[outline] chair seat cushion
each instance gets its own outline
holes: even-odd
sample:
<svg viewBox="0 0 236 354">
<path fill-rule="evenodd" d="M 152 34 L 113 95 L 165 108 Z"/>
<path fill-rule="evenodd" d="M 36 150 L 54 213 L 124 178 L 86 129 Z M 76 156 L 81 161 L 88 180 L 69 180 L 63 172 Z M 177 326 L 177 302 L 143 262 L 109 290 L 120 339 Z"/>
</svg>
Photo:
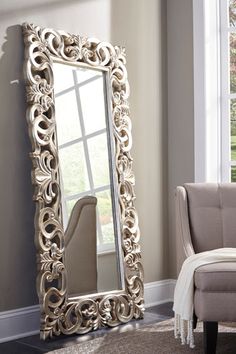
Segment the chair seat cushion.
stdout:
<svg viewBox="0 0 236 354">
<path fill-rule="evenodd" d="M 196 288 L 202 291 L 213 292 L 236 292 L 236 262 L 218 262 L 220 263 L 215 263 L 202 266 L 196 269 L 194 276 L 194 281 Z"/>
</svg>

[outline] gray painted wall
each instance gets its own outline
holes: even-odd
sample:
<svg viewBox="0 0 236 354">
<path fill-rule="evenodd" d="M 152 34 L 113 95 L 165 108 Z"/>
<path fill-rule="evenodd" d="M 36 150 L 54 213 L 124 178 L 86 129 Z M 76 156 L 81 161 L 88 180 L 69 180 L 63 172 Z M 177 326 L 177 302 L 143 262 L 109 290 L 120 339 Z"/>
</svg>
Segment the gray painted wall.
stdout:
<svg viewBox="0 0 236 354">
<path fill-rule="evenodd" d="M 114 43 L 120 43 L 126 47 L 127 55 L 127 65 L 130 84 L 131 88 L 130 105 L 133 128 L 133 146 L 132 155 L 134 159 L 134 169 L 136 180 L 136 193 L 137 197 L 136 206 L 138 211 L 141 234 L 141 241 L 145 274 L 145 282 L 157 281 L 168 277 L 168 250 L 167 207 L 167 122 L 166 101 L 167 97 L 166 44 L 166 0 L 119 0 L 112 2 L 112 38 Z"/>
<path fill-rule="evenodd" d="M 116 254 L 111 252 L 112 253 L 102 254 L 98 255 L 97 261 L 98 267 L 97 265 L 98 273 L 98 282 L 97 280 L 98 288 L 98 292 L 104 292 L 104 291 L 120 289 L 121 288 L 120 281 L 120 277 L 118 273 L 117 266 L 117 258 Z"/>
<path fill-rule="evenodd" d="M 175 231 L 174 191 L 177 186 L 187 182 L 194 182 L 194 113 L 193 90 L 193 27 L 192 0 L 167 0 L 167 44 L 168 66 L 168 173 L 169 211 L 169 261 L 170 269 L 169 273 L 170 277 L 176 277 L 176 254 Z"/>
<path fill-rule="evenodd" d="M 137 208 L 139 215 L 142 240 L 143 260 L 145 271 L 145 282 L 156 281 L 168 277 L 167 197 L 167 129 L 166 94 L 166 0 L 66 0 L 36 0 L 32 2 L 25 0 L 12 0 L 0 2 L 0 105 L 1 109 L 0 128 L 0 208 L 1 241 L 0 256 L 0 311 L 33 305 L 38 302 L 35 287 L 35 278 L 36 274 L 33 219 L 34 213 L 30 172 L 31 164 L 28 155 L 31 149 L 28 137 L 25 116 L 26 109 L 24 87 L 22 78 L 23 46 L 20 24 L 26 21 L 48 27 L 99 38 L 116 44 L 125 45 L 127 50 L 128 70 L 131 89 L 130 105 L 132 114 L 134 145 L 133 152 L 136 181 Z"/>
</svg>

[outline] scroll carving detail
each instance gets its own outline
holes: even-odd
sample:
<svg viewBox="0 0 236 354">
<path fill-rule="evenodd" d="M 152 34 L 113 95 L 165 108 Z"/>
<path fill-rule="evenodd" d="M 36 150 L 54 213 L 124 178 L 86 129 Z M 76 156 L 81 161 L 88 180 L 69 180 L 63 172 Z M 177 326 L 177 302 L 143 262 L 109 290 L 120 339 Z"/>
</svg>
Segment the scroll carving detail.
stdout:
<svg viewBox="0 0 236 354">
<path fill-rule="evenodd" d="M 45 339 L 54 335 L 77 333 L 84 333 L 107 325 L 112 327 L 130 320 L 134 317 L 139 318 L 143 316 L 143 271 L 140 254 L 138 218 L 134 205 L 134 176 L 132 170 L 132 160 L 130 153 L 132 143 L 128 101 L 129 89 L 127 78 L 125 51 L 122 47 L 113 47 L 110 43 L 104 42 L 50 29 L 44 29 L 31 24 L 23 24 L 23 31 L 25 46 L 25 63 L 26 93 L 28 105 L 27 116 L 28 124 L 32 145 L 32 181 L 35 187 L 34 198 L 37 207 L 35 221 L 35 239 L 38 255 L 38 276 L 37 287 L 41 308 L 41 338 Z M 88 297 L 79 297 L 73 301 L 68 298 L 66 269 L 64 262 L 64 233 L 62 225 L 61 204 L 61 193 L 60 189 L 56 129 L 53 89 L 53 59 L 58 59 L 72 63 L 81 62 L 94 67 L 99 66 L 109 69 L 112 98 L 112 110 L 113 128 L 116 152 L 116 162 L 121 220 L 122 247 L 124 256 L 125 282 L 125 289 L 121 291 L 114 291 L 110 293 L 88 295 Z"/>
</svg>

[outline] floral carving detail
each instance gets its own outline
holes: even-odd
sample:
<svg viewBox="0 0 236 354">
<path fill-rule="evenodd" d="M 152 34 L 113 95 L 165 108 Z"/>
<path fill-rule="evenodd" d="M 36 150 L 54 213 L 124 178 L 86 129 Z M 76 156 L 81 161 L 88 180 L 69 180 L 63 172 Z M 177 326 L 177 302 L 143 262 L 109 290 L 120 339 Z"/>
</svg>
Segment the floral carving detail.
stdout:
<svg viewBox="0 0 236 354">
<path fill-rule="evenodd" d="M 41 308 L 41 338 L 45 339 L 54 335 L 77 333 L 84 333 L 107 325 L 112 327 L 121 323 L 125 323 L 134 318 L 139 318 L 143 316 L 143 271 L 140 252 L 138 220 L 136 211 L 133 204 L 135 198 L 134 187 L 134 175 L 132 171 L 132 159 L 130 155 L 130 150 L 132 145 L 131 124 L 128 101 L 129 91 L 129 86 L 127 78 L 125 49 L 121 47 L 114 47 L 109 43 L 50 29 L 44 29 L 31 24 L 24 24 L 23 29 L 25 48 L 25 67 L 26 91 L 28 106 L 27 117 L 32 145 L 31 157 L 33 162 L 32 181 L 35 187 L 34 198 L 37 204 L 35 221 L 36 229 L 35 241 L 37 248 L 39 269 L 37 286 Z M 87 297 L 79 297 L 75 300 L 68 299 L 67 288 L 67 276 L 64 261 L 64 232 L 62 224 L 61 207 L 61 193 L 60 189 L 53 90 L 53 59 L 58 59 L 73 63 L 81 62 L 91 66 L 108 69 L 111 87 L 112 115 L 112 121 L 115 144 L 117 178 L 119 187 L 118 195 L 120 208 L 122 236 L 122 246 L 124 254 L 125 290 L 121 290 L 107 294 L 94 294 Z M 53 283 L 52 287 L 47 286 L 49 282 Z"/>
<path fill-rule="evenodd" d="M 48 150 L 44 150 L 40 155 L 34 155 L 34 162 L 36 166 L 32 174 L 32 178 L 34 183 L 37 187 L 35 197 L 36 200 L 44 200 L 47 204 L 51 203 L 54 198 L 56 197 L 56 193 L 53 189 L 53 184 L 58 182 L 56 177 L 57 175 L 57 169 L 51 167 L 51 162 L 54 158 L 52 154 Z"/>
<path fill-rule="evenodd" d="M 93 55 L 92 51 L 90 51 L 86 45 L 88 40 L 86 39 L 88 38 L 77 35 L 72 35 L 69 37 L 65 37 L 65 43 L 66 47 L 65 48 L 65 53 L 70 57 L 76 58 L 76 60 L 82 60 L 84 56 L 87 59 Z"/>
<path fill-rule="evenodd" d="M 52 87 L 48 84 L 46 80 L 36 76 L 35 78 L 36 84 L 29 86 L 26 87 L 26 91 L 27 101 L 29 103 L 38 103 L 42 108 L 42 112 L 46 111 L 53 105 L 53 101 L 51 96 L 52 92 Z"/>
</svg>

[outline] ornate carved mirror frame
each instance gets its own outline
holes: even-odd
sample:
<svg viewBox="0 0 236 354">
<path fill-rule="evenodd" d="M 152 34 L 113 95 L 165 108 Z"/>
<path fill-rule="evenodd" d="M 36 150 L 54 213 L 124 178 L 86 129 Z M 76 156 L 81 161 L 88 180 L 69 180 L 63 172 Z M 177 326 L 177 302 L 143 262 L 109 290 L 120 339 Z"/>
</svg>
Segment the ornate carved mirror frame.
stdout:
<svg viewBox="0 0 236 354">
<path fill-rule="evenodd" d="M 32 146 L 32 182 L 35 188 L 33 197 L 36 203 L 35 226 L 35 240 L 37 251 L 38 276 L 37 283 L 37 288 L 41 310 L 41 322 L 40 331 L 42 339 L 62 334 L 83 333 L 108 325 L 112 327 L 127 322 L 133 318 L 139 318 L 143 317 L 144 308 L 143 303 L 143 272 L 140 253 L 138 220 L 136 211 L 133 203 L 135 198 L 134 189 L 134 176 L 132 170 L 132 159 L 130 153 L 132 143 L 131 134 L 131 122 L 129 116 L 129 106 L 127 101 L 129 94 L 129 87 L 127 79 L 125 52 L 121 47 L 113 46 L 109 43 L 50 29 L 44 29 L 31 24 L 23 24 L 23 31 L 25 46 L 25 72 L 27 101 L 28 105 L 27 116 L 29 130 Z M 125 289 L 120 290 L 83 296 L 73 299 L 68 298 L 67 283 L 67 276 L 64 258 L 65 251 L 64 232 L 62 224 L 61 194 L 59 179 L 58 153 L 56 132 L 55 105 L 53 87 L 53 60 L 75 63 L 83 63 L 94 68 L 106 68 L 109 72 L 111 95 L 113 133 L 115 145 L 115 159 L 118 188 L 118 196 L 121 219 L 121 241 L 123 253 Z"/>
</svg>

